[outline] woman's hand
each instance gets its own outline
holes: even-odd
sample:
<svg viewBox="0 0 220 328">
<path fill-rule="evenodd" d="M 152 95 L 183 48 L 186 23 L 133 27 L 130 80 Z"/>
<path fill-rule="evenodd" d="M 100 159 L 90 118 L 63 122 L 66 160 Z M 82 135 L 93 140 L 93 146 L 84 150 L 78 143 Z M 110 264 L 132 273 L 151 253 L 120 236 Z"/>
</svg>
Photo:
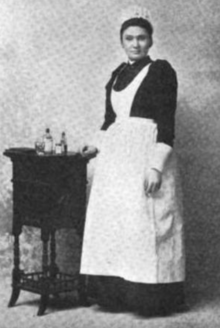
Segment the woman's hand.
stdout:
<svg viewBox="0 0 220 328">
<path fill-rule="evenodd" d="M 159 171 L 153 168 L 149 170 L 148 175 L 145 181 L 145 191 L 147 196 L 152 196 L 150 195 L 156 192 L 160 189 L 162 181 L 162 173 Z"/>
<path fill-rule="evenodd" d="M 81 152 L 82 156 L 89 159 L 93 158 L 97 155 L 98 151 L 98 149 L 96 147 L 88 145 L 84 146 L 83 146 L 81 150 Z"/>
</svg>

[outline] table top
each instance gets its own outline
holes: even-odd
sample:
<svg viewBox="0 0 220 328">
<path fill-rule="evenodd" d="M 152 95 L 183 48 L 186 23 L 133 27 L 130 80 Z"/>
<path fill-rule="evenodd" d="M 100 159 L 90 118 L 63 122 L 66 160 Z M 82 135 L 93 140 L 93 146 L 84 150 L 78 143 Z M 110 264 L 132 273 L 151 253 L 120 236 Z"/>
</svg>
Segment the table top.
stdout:
<svg viewBox="0 0 220 328">
<path fill-rule="evenodd" d="M 82 222 L 84 222 L 86 203 L 87 164 L 88 160 L 79 153 L 75 152 L 69 152 L 63 155 L 59 154 L 38 155 L 34 149 L 30 148 L 10 148 L 5 150 L 4 155 L 11 159 L 13 166 L 12 174 L 13 190 L 13 205 L 15 209 L 13 219 L 19 225 L 28 225 L 37 227 L 48 226 L 57 228 L 68 228 L 75 227 L 82 232 Z"/>
<path fill-rule="evenodd" d="M 69 151 L 65 154 L 55 154 L 57 153 L 45 154 L 41 155 L 37 154 L 35 149 L 34 148 L 24 147 L 19 147 L 15 148 L 10 148 L 5 150 L 3 154 L 4 155 L 13 159 L 14 158 L 20 158 L 26 156 L 27 156 L 34 159 L 34 158 L 38 159 L 43 160 L 50 158 L 60 158 L 58 159 L 65 158 L 70 158 L 79 159 L 87 161 L 88 160 L 84 157 L 83 157 L 81 153 L 72 151 Z"/>
</svg>

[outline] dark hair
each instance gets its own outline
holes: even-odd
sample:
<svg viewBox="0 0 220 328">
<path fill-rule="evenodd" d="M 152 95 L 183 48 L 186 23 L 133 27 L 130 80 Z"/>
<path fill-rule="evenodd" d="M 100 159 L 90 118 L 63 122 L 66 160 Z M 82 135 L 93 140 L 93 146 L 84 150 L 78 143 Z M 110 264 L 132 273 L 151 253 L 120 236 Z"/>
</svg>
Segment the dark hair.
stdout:
<svg viewBox="0 0 220 328">
<path fill-rule="evenodd" d="M 120 31 L 120 38 L 122 42 L 122 37 L 125 30 L 129 27 L 133 26 L 137 26 L 141 27 L 145 29 L 149 35 L 151 42 L 151 47 L 153 43 L 152 34 L 153 36 L 153 27 L 149 21 L 143 18 L 139 17 L 135 17 L 125 21 L 122 25 Z"/>
</svg>

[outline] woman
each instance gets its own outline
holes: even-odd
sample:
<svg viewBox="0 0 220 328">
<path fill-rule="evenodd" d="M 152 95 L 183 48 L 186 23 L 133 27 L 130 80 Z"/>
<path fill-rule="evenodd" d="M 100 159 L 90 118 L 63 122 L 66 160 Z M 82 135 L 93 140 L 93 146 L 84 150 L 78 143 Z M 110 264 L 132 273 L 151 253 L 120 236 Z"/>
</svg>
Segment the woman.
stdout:
<svg viewBox="0 0 220 328">
<path fill-rule="evenodd" d="M 98 152 L 97 164 L 87 211 L 81 263 L 81 273 L 89 276 L 90 283 L 95 291 L 98 304 L 113 309 L 131 310 L 146 315 L 163 315 L 177 311 L 184 302 L 183 280 L 184 276 L 183 228 L 179 190 L 176 182 L 177 178 L 175 155 L 173 150 L 174 134 L 174 117 L 176 108 L 177 88 L 176 72 L 166 60 L 158 60 L 154 61 L 148 56 L 148 52 L 153 43 L 152 37 L 153 28 L 146 16 L 139 13 L 138 17 L 134 16 L 127 19 L 122 24 L 120 34 L 122 46 L 128 57 L 128 63 L 121 64 L 113 73 L 111 78 L 106 87 L 106 108 L 105 119 L 101 129 L 103 133 L 102 142 L 98 149 L 92 146 L 87 146 L 84 150 L 84 156 L 93 156 Z"/>
</svg>

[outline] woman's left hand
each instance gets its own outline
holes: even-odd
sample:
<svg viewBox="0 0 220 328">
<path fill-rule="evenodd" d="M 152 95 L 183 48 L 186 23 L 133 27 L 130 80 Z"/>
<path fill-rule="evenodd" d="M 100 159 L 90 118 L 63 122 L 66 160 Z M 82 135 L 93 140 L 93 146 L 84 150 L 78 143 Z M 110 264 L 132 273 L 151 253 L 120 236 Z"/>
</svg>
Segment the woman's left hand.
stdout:
<svg viewBox="0 0 220 328">
<path fill-rule="evenodd" d="M 153 168 L 149 170 L 147 177 L 145 181 L 145 191 L 147 196 L 152 196 L 150 195 L 156 192 L 160 189 L 162 181 L 162 173 L 159 171 Z"/>
<path fill-rule="evenodd" d="M 82 147 L 81 152 L 82 156 L 88 159 L 92 159 L 93 158 L 97 155 L 98 151 L 98 150 L 95 146 L 85 145 L 87 146 L 83 146 L 83 149 Z"/>
</svg>

